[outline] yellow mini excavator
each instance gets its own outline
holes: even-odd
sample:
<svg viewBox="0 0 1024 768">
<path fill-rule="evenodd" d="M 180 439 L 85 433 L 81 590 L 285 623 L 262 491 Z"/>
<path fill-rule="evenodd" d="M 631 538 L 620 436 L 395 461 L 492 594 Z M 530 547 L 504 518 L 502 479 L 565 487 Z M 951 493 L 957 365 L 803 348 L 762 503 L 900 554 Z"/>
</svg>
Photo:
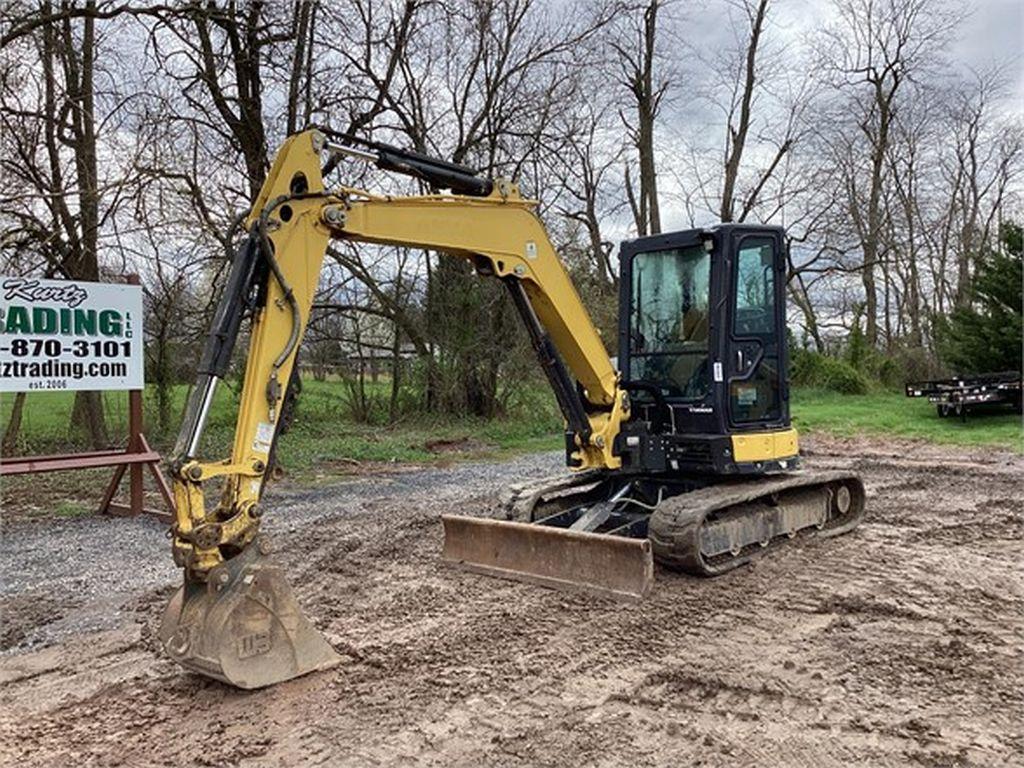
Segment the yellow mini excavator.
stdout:
<svg viewBox="0 0 1024 768">
<path fill-rule="evenodd" d="M 248 236 L 236 254 L 200 365 L 172 465 L 176 515 L 172 530 L 174 560 L 184 571 L 184 582 L 165 612 L 160 635 L 168 654 L 187 668 L 246 689 L 264 686 L 336 664 L 339 657 L 302 614 L 280 569 L 269 563 L 267 538 L 260 534 L 261 492 L 272 463 L 276 440 L 287 425 L 297 378 L 293 369 L 329 240 L 414 246 L 470 261 L 478 274 L 505 284 L 564 416 L 566 461 L 574 473 L 511 488 L 497 517 L 444 516 L 444 559 L 484 573 L 634 599 L 651 589 L 654 561 L 699 575 L 718 575 L 799 534 L 837 535 L 853 528 L 864 514 L 864 486 L 854 474 L 800 472 L 797 439 L 789 418 L 784 296 L 786 241 L 780 228 L 732 224 L 642 238 L 622 244 L 618 371 L 535 213 L 536 202 L 522 198 L 513 182 L 483 178 L 461 165 L 315 128 L 290 137 L 279 152 L 247 221 Z M 199 458 L 200 440 L 218 380 L 225 376 L 244 318 L 251 319 L 250 345 L 232 454 L 224 462 Z M 439 193 L 421 196 L 381 196 L 343 185 L 328 191 L 323 180 L 344 156 L 360 158 L 381 169 L 417 177 Z M 223 483 L 218 503 L 207 506 L 202 486 L 213 477 Z"/>
</svg>

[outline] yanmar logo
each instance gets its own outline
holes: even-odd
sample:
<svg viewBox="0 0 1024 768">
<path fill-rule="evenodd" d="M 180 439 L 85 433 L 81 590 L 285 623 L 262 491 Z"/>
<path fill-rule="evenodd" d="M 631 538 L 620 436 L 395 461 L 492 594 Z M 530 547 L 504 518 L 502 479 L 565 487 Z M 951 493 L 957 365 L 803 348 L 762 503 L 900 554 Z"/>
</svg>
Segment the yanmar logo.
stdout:
<svg viewBox="0 0 1024 768">
<path fill-rule="evenodd" d="M 26 301 L 47 301 L 63 303 L 69 308 L 75 308 L 82 304 L 88 297 L 88 291 L 73 283 L 57 286 L 42 286 L 39 280 L 27 278 L 11 278 L 4 281 L 2 287 L 4 294 L 4 299 L 8 301 L 19 299 Z"/>
</svg>

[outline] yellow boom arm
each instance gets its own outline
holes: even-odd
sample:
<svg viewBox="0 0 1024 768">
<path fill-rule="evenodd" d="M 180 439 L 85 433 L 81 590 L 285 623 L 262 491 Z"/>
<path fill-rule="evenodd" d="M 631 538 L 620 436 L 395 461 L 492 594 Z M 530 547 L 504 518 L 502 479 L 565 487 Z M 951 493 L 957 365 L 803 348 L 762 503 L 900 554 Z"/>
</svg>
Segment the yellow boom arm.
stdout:
<svg viewBox="0 0 1024 768">
<path fill-rule="evenodd" d="M 291 373 L 319 279 L 329 239 L 424 248 L 469 260 L 479 273 L 503 280 L 509 289 L 566 416 L 573 446 L 572 463 L 577 469 L 620 467 L 611 449 L 621 422 L 628 417 L 628 400 L 599 335 L 535 212 L 537 202 L 522 198 L 513 183 L 496 182 L 489 196 L 442 195 L 383 197 L 347 187 L 331 192 L 325 190 L 320 163 L 326 139 L 316 130 L 290 136 L 278 154 L 247 223 L 263 259 L 252 258 L 254 274 L 262 275 L 263 298 L 253 310 L 251 339 L 231 459 L 214 463 L 198 459 L 198 444 L 217 374 L 202 371 L 179 444 L 173 480 L 177 507 L 174 541 L 175 561 L 199 578 L 224 561 L 225 553 L 244 549 L 257 534 L 261 512 L 258 504 Z M 222 498 L 216 508 L 207 512 L 201 487 L 204 479 L 225 476 Z M 574 379 L 582 385 L 583 396 L 576 394 Z"/>
</svg>

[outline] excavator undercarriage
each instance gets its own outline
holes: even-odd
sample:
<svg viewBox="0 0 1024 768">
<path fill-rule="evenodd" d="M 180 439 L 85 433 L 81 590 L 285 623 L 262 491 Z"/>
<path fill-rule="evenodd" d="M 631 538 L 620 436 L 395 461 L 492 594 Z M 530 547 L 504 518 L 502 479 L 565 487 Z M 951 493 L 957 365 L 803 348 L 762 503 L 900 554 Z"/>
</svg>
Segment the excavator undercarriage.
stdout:
<svg viewBox="0 0 1024 768">
<path fill-rule="evenodd" d="M 552 478 L 513 488 L 494 519 L 442 515 L 445 531 L 444 560 L 482 573 L 629 599 L 642 598 L 653 588 L 654 563 L 699 576 L 716 576 L 745 564 L 768 549 L 801 535 L 832 536 L 847 532 L 860 522 L 864 509 L 864 488 L 857 476 L 846 472 L 799 472 L 765 478 L 738 478 L 712 484 L 702 477 L 688 480 L 641 477 L 624 482 L 617 476 L 588 475 Z"/>
</svg>

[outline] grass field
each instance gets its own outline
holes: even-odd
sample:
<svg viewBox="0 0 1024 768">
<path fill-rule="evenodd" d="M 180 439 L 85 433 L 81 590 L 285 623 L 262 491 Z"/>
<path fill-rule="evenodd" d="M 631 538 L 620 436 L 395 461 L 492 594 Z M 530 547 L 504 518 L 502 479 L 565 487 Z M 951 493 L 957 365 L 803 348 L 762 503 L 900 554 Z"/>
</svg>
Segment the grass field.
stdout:
<svg viewBox="0 0 1024 768">
<path fill-rule="evenodd" d="M 294 425 L 279 447 L 280 464 L 291 481 L 309 485 L 346 475 L 361 474 L 383 463 L 443 464 L 456 460 L 498 458 L 516 453 L 562 448 L 561 422 L 550 394 L 543 387 L 530 385 L 509 417 L 490 420 L 433 416 L 419 413 L 389 425 L 360 423 L 352 419 L 342 383 L 306 380 Z M 902 393 L 880 392 L 861 396 L 839 395 L 825 391 L 794 389 L 792 403 L 793 424 L 804 434 L 829 433 L 844 436 L 867 435 L 973 446 L 987 445 L 1024 454 L 1020 415 L 1010 413 L 970 416 L 964 424 L 958 419 L 939 419 L 930 403 L 906 398 Z M 70 516 L 90 514 L 111 470 L 100 469 L 5 478 L 0 489 L 0 506 L 4 512 L 30 516 Z M 70 393 L 31 393 L 26 400 L 20 440 L 16 452 L 21 455 L 51 453 L 85 448 L 81 437 L 71 434 L 68 427 L 73 399 Z M 238 395 L 227 386 L 219 389 L 204 438 L 203 455 L 212 460 L 229 457 Z M 112 439 L 124 439 L 127 419 L 127 396 L 113 392 L 106 397 L 108 425 Z M 174 444 L 176 428 L 162 434 L 152 427 L 147 433 L 153 446 L 168 456 Z M 13 395 L 0 397 L 0 425 L 7 426 Z M 186 387 L 175 390 L 175 419 L 183 409 Z M 147 423 L 154 425 L 155 402 L 147 392 Z M 150 488 L 148 503 L 156 507 L 161 503 Z M 386 385 L 382 383 L 375 394 L 386 400 Z"/>
<path fill-rule="evenodd" d="M 352 420 L 346 399 L 346 388 L 340 382 L 305 380 L 295 422 L 278 449 L 282 463 L 291 472 L 303 473 L 364 462 L 420 462 L 466 454 L 482 457 L 556 448 L 562 444 L 559 421 L 553 399 L 545 390 L 533 386 L 515 407 L 514 416 L 490 420 L 421 414 L 400 419 L 395 424 L 367 424 Z M 24 406 L 18 454 L 35 454 L 83 448 L 82 437 L 68 430 L 74 395 L 70 393 L 30 393 Z M 225 385 L 218 389 L 204 435 L 204 456 L 225 458 L 230 449 L 237 409 L 237 393 Z M 104 395 L 109 433 L 114 440 L 124 437 L 127 421 L 127 396 L 121 392 Z M 154 447 L 165 452 L 172 448 L 176 435 L 176 426 L 163 435 L 155 427 L 155 400 L 150 390 L 145 396 L 147 435 Z M 6 426 L 10 417 L 13 395 L 0 395 L 0 425 Z M 176 420 L 183 410 L 187 387 L 175 388 L 173 412 Z M 386 403 L 387 383 L 367 386 Z"/>
<path fill-rule="evenodd" d="M 901 392 L 883 392 L 864 395 L 839 395 L 827 391 L 796 389 L 793 394 L 792 413 L 794 426 L 804 432 L 822 431 L 843 436 L 862 434 L 924 440 L 935 443 L 971 446 L 990 445 L 1024 454 L 1024 436 L 1021 415 L 1008 410 L 971 414 L 963 422 L 958 418 L 939 418 L 934 405 L 921 398 L 908 398 Z"/>
<path fill-rule="evenodd" d="M 305 381 L 295 425 L 280 446 L 281 461 L 291 474 L 316 475 L 365 462 L 425 462 L 467 455 L 477 457 L 500 456 L 508 453 L 559 448 L 562 444 L 560 420 L 551 397 L 543 388 L 532 387 L 510 416 L 494 420 L 416 415 L 390 425 L 362 424 L 351 419 L 345 398 L 345 388 L 338 382 Z M 971 415 L 964 424 L 958 419 L 938 419 L 933 406 L 923 400 L 906 398 L 902 393 L 882 392 L 862 396 L 840 395 L 825 391 L 794 389 L 792 403 L 793 424 L 804 433 L 825 432 L 846 436 L 861 434 L 917 439 L 946 444 L 989 445 L 1024 453 L 1020 415 L 1009 413 Z M 68 393 L 31 393 L 26 401 L 19 454 L 65 450 L 77 441 L 68 428 L 73 397 Z M 210 457 L 226 457 L 234 427 L 236 395 L 228 386 L 220 389 L 209 419 L 204 453 Z M 112 392 L 106 399 L 111 435 L 123 435 L 127 416 L 126 395 Z M 174 433 L 158 434 L 150 429 L 151 442 L 166 452 L 173 445 Z M 13 396 L 5 395 L 0 402 L 0 424 L 7 425 Z M 186 392 L 184 386 L 175 391 L 175 414 L 180 413 Z M 152 425 L 153 400 L 147 392 L 147 418 Z"/>
</svg>

